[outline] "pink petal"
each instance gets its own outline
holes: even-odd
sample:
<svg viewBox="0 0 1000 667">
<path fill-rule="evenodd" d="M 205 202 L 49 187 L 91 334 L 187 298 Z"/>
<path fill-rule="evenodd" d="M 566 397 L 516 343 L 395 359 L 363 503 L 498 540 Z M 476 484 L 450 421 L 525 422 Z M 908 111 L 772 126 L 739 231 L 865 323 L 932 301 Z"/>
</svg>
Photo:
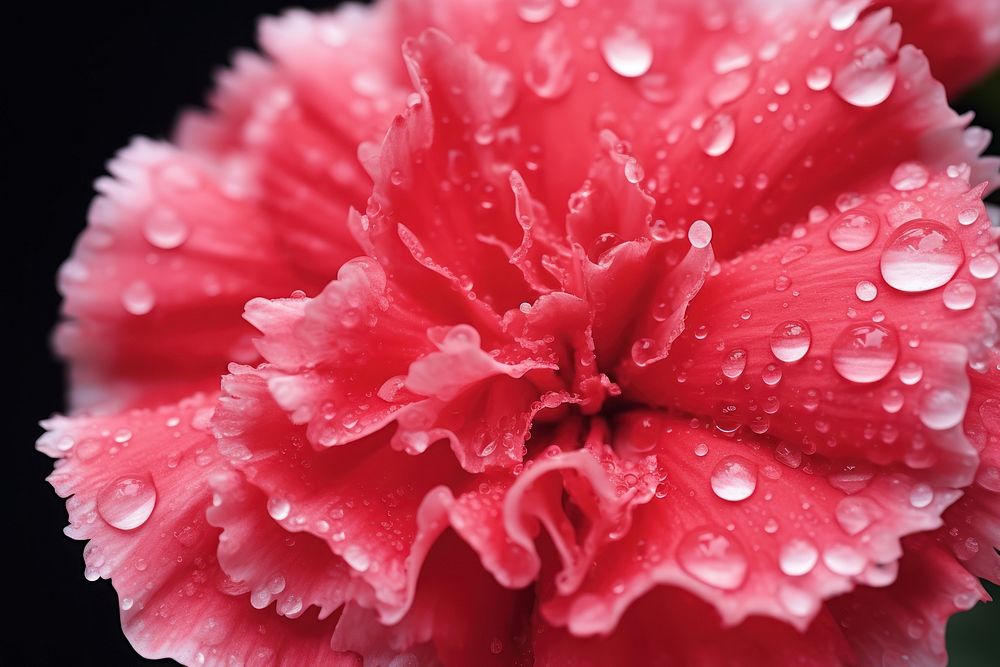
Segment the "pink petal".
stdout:
<svg viewBox="0 0 1000 667">
<path fill-rule="evenodd" d="M 892 6 L 894 18 L 903 25 L 905 40 L 923 50 L 930 61 L 934 77 L 945 84 L 950 94 L 957 93 L 991 71 L 1000 60 L 1000 3 L 996 0 L 890 0 L 877 3 Z"/>
<path fill-rule="evenodd" d="M 70 523 L 65 532 L 73 538 L 90 540 L 84 551 L 87 578 L 110 578 L 119 594 L 124 631 L 138 652 L 149 658 L 170 657 L 189 664 L 225 665 L 235 661 L 245 664 L 306 664 L 321 660 L 338 665 L 360 665 L 355 657 L 330 651 L 333 623 L 305 617 L 292 624 L 269 611 L 256 611 L 250 606 L 246 587 L 224 575 L 215 557 L 219 531 L 207 523 L 204 512 L 212 502 L 207 478 L 222 465 L 212 437 L 206 430 L 215 396 L 197 396 L 173 406 L 106 417 L 53 418 L 44 424 L 50 431 L 39 440 L 39 449 L 60 459 L 49 481 L 66 500 Z"/>
<path fill-rule="evenodd" d="M 977 601 L 988 599 L 979 582 L 942 549 L 922 536 L 915 536 L 906 541 L 906 554 L 901 562 L 898 581 L 887 588 L 862 587 L 829 603 L 828 608 L 837 619 L 861 664 L 909 664 L 924 667 L 942 667 L 948 663 L 944 640 L 947 621 L 954 613 L 971 608 Z"/>
<path fill-rule="evenodd" d="M 719 430 L 729 431 L 742 425 L 785 441 L 784 448 L 800 457 L 815 452 L 834 459 L 837 467 L 866 460 L 873 465 L 901 464 L 941 483 L 958 488 L 970 483 L 977 468 L 977 452 L 960 428 L 970 390 L 966 362 L 981 357 L 998 326 L 988 307 L 997 297 L 995 280 L 976 278 L 969 267 L 996 257 L 996 244 L 979 200 L 983 190 L 944 175 L 932 178 L 921 188 L 904 191 L 879 183 L 850 203 L 857 207 L 812 224 L 724 264 L 719 274 L 709 279 L 688 309 L 686 329 L 674 342 L 669 360 L 643 368 L 623 369 L 619 379 L 635 397 L 713 417 Z M 933 239 L 950 240 L 937 259 L 921 265 L 927 251 L 897 252 L 926 231 Z M 976 302 L 955 304 L 948 290 L 936 288 L 953 274 L 955 283 Z M 925 173 L 920 166 L 904 164 L 900 173 Z M 857 250 L 855 232 L 869 245 Z M 910 266 L 919 266 L 917 273 L 900 272 Z"/>
<path fill-rule="evenodd" d="M 208 165 L 165 144 L 138 139 L 108 165 L 113 177 L 98 180 L 99 195 L 90 209 L 89 226 L 78 241 L 72 258 L 60 269 L 60 288 L 66 300 L 62 310 L 68 319 L 56 334 L 57 349 L 72 362 L 74 407 L 100 407 L 104 412 L 130 406 L 169 403 L 200 389 L 216 390 L 217 377 L 230 359 L 253 361 L 257 356 L 250 342 L 251 329 L 237 320 L 245 301 L 256 294 L 278 295 L 311 283 L 289 267 L 277 250 L 273 231 L 249 203 L 232 194 Z M 237 223 L 241 233 L 232 233 Z"/>
</svg>

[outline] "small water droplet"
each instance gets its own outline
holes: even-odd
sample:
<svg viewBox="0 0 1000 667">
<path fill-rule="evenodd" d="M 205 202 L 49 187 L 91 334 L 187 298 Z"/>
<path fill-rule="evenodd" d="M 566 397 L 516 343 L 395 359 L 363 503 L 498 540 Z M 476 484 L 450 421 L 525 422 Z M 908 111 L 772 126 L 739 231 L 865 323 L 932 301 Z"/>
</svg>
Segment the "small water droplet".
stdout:
<svg viewBox="0 0 1000 667">
<path fill-rule="evenodd" d="M 121 476 L 100 490 L 97 496 L 96 503 L 98 512 L 109 525 L 120 530 L 133 530 L 145 524 L 154 510 L 157 498 L 157 491 L 149 474 Z"/>
<path fill-rule="evenodd" d="M 789 576 L 802 576 L 809 573 L 817 564 L 819 557 L 819 551 L 811 541 L 805 538 L 793 538 L 783 545 L 779 554 L 779 566 L 782 572 Z"/>
<path fill-rule="evenodd" d="M 781 361 L 791 363 L 798 361 L 805 356 L 811 346 L 811 333 L 807 324 L 800 320 L 791 320 L 780 324 L 773 330 L 770 339 L 770 348 L 775 357 Z"/>
<path fill-rule="evenodd" d="M 970 225 L 977 221 L 979 217 L 979 211 L 975 207 L 961 211 L 958 215 L 958 221 L 961 225 L 966 226 Z"/>
<path fill-rule="evenodd" d="M 653 59 L 653 50 L 651 45 L 634 27 L 619 25 L 601 41 L 601 52 L 608 66 L 616 73 L 624 77 L 631 78 L 642 76 L 650 69 Z"/>
<path fill-rule="evenodd" d="M 126 287 L 121 296 L 121 301 L 124 308 L 128 313 L 138 316 L 145 315 L 151 312 L 155 305 L 156 300 L 154 292 L 148 283 L 142 280 L 136 280 Z"/>
<path fill-rule="evenodd" d="M 709 223 L 703 220 L 695 220 L 692 224 L 688 231 L 688 239 L 692 246 L 699 249 L 707 247 L 710 243 L 712 239 L 712 229 Z"/>
<path fill-rule="evenodd" d="M 702 583 L 723 590 L 736 590 L 744 583 L 748 569 L 748 563 L 742 547 L 720 531 L 709 529 L 690 531 L 680 542 L 677 549 L 677 556 L 680 566 L 690 575 Z"/>
<path fill-rule="evenodd" d="M 876 298 L 878 293 L 877 286 L 869 280 L 862 280 L 857 283 L 855 292 L 858 299 L 864 302 L 871 302 Z"/>
<path fill-rule="evenodd" d="M 187 240 L 189 233 L 189 226 L 172 211 L 162 209 L 155 212 L 146 219 L 143 229 L 144 236 L 149 243 L 157 248 L 165 250 L 174 249 L 181 246 Z"/>
<path fill-rule="evenodd" d="M 517 10 L 518 16 L 527 23 L 543 23 L 553 16 L 557 8 L 557 4 L 556 0 L 520 0 Z"/>
<path fill-rule="evenodd" d="M 920 420 L 928 428 L 934 430 L 947 430 L 960 424 L 964 418 L 967 401 L 965 397 L 950 389 L 941 387 L 932 389 L 926 392 L 922 399 L 919 411 Z"/>
<path fill-rule="evenodd" d="M 840 249 L 849 252 L 854 252 L 867 247 L 872 244 L 878 234 L 879 224 L 877 216 L 867 212 L 854 210 L 842 214 L 835 219 L 829 228 L 828 235 L 831 242 Z"/>
<path fill-rule="evenodd" d="M 855 576 L 861 573 L 864 569 L 866 562 L 865 557 L 848 544 L 836 544 L 826 549 L 823 554 L 823 562 L 832 573 L 844 576 Z"/>
<path fill-rule="evenodd" d="M 913 162 L 906 162 L 897 167 L 890 178 L 890 183 L 895 190 L 902 191 L 911 191 L 921 188 L 926 185 L 929 179 L 929 174 L 926 168 L 919 163 Z"/>
<path fill-rule="evenodd" d="M 952 278 L 964 260 L 964 253 L 961 242 L 949 228 L 936 221 L 922 219 L 909 222 L 893 232 L 882 253 L 880 267 L 883 278 L 893 288 L 906 292 L 923 292 L 942 286 Z"/>
<path fill-rule="evenodd" d="M 859 324 L 847 327 L 835 340 L 832 347 L 832 359 L 835 370 L 847 380 L 858 383 L 874 383 L 886 377 L 896 363 L 899 351 L 898 337 L 894 331 L 877 324 Z"/>
<path fill-rule="evenodd" d="M 750 497 L 756 489 L 757 481 L 757 474 L 756 465 L 742 457 L 735 455 L 723 458 L 716 466 L 711 476 L 711 486 L 714 492 L 719 498 L 732 502 L 738 502 Z"/>
<path fill-rule="evenodd" d="M 746 367 L 747 359 L 747 354 L 745 350 L 741 348 L 737 348 L 730 351 L 722 362 L 721 371 L 727 378 L 734 379 L 740 377 L 743 373 Z"/>
<path fill-rule="evenodd" d="M 844 101 L 854 106 L 864 108 L 876 106 L 888 98 L 894 87 L 897 75 L 895 66 L 882 48 L 878 46 L 861 47 L 856 51 L 854 59 L 839 70 L 833 80 L 833 89 Z"/>
<path fill-rule="evenodd" d="M 543 99 L 558 99 L 567 93 L 573 85 L 575 70 L 573 59 L 573 48 L 561 28 L 551 27 L 544 32 L 536 45 L 524 74 L 524 80 L 529 89 Z"/>
<path fill-rule="evenodd" d="M 912 489 L 910 495 L 910 504 L 914 507 L 919 509 L 928 507 L 934 500 L 934 492 L 932 487 L 925 483 L 917 483 Z"/>
<path fill-rule="evenodd" d="M 698 142 L 705 154 L 712 157 L 718 157 L 728 152 L 735 140 L 736 128 L 734 119 L 730 114 L 723 112 L 716 114 L 706 121 L 705 125 L 700 130 L 698 136 Z"/>
<path fill-rule="evenodd" d="M 833 77 L 832 72 L 828 67 L 818 66 L 809 70 L 806 79 L 807 86 L 814 91 L 821 91 L 827 89 L 831 83 Z"/>
<path fill-rule="evenodd" d="M 291 510 L 291 505 L 287 500 L 279 498 L 270 498 L 267 503 L 267 510 L 269 514 L 274 520 L 279 521 L 283 520 L 288 517 Z"/>
<path fill-rule="evenodd" d="M 975 278 L 983 280 L 990 279 L 997 275 L 1000 265 L 994 257 L 986 252 L 983 252 L 973 257 L 970 262 L 969 267 L 970 274 Z"/>
<path fill-rule="evenodd" d="M 975 303 L 977 294 L 973 285 L 965 280 L 960 279 L 950 282 L 943 291 L 943 303 L 949 309 L 955 311 L 961 311 L 970 309 Z"/>
</svg>

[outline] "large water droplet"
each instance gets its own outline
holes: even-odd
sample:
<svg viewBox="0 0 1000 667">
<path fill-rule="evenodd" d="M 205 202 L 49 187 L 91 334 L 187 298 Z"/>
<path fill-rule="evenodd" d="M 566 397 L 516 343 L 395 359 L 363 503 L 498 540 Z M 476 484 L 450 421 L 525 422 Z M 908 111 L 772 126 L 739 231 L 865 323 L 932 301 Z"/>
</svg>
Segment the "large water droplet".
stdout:
<svg viewBox="0 0 1000 667">
<path fill-rule="evenodd" d="M 970 309 L 975 303 L 977 294 L 975 289 L 972 284 L 965 280 L 959 279 L 951 282 L 947 285 L 943 292 L 943 303 L 949 309 L 955 311 L 961 311 Z"/>
<path fill-rule="evenodd" d="M 619 25 L 601 41 L 601 52 L 608 66 L 615 72 L 623 77 L 632 78 L 641 76 L 651 69 L 653 58 L 653 50 L 650 44 L 634 27 Z"/>
<path fill-rule="evenodd" d="M 133 315 L 139 316 L 148 314 L 154 308 L 156 300 L 155 294 L 149 284 L 145 281 L 141 280 L 137 280 L 126 287 L 122 293 L 121 298 L 122 305 L 127 312 Z"/>
<path fill-rule="evenodd" d="M 910 191 L 918 189 L 926 185 L 929 179 L 929 174 L 926 168 L 919 163 L 913 162 L 907 162 L 898 166 L 894 171 L 890 179 L 890 183 L 895 190 L 902 191 Z"/>
<path fill-rule="evenodd" d="M 729 151 L 734 142 L 736 129 L 734 119 L 730 114 L 722 112 L 716 114 L 706 121 L 705 125 L 699 130 L 698 141 L 702 149 L 708 156 L 717 157 L 722 155 Z"/>
<path fill-rule="evenodd" d="M 858 299 L 864 302 L 871 302 L 876 298 L 878 293 L 877 286 L 870 281 L 862 280 L 857 283 L 855 292 Z"/>
<path fill-rule="evenodd" d="M 103 488 L 97 495 L 96 502 L 98 513 L 112 527 L 122 530 L 133 530 L 143 525 L 149 518 L 154 510 L 157 498 L 157 492 L 151 477 L 147 474 L 131 475 L 120 477 Z"/>
<path fill-rule="evenodd" d="M 551 27 L 544 32 L 536 45 L 530 61 L 524 75 L 526 85 L 538 96 L 545 99 L 556 99 L 566 94 L 572 86 L 574 77 L 573 49 L 560 27 Z"/>
<path fill-rule="evenodd" d="M 158 210 L 146 219 L 143 229 L 144 235 L 147 241 L 156 248 L 167 250 L 179 247 L 188 239 L 189 231 L 188 225 L 170 210 Z"/>
<path fill-rule="evenodd" d="M 828 235 L 831 242 L 837 247 L 844 251 L 853 252 L 868 247 L 875 239 L 878 233 L 879 225 L 877 216 L 864 211 L 847 211 L 834 220 L 829 228 Z"/>
<path fill-rule="evenodd" d="M 291 505 L 287 500 L 280 498 L 270 498 L 267 503 L 267 510 L 269 514 L 274 520 L 279 521 L 283 520 L 289 516 L 291 509 Z"/>
<path fill-rule="evenodd" d="M 891 370 L 895 364 L 899 353 L 898 337 L 894 331 L 877 324 L 859 324 L 847 327 L 835 340 L 832 347 L 832 359 L 835 370 L 847 380 L 858 383 L 872 383 L 883 379 Z"/>
<path fill-rule="evenodd" d="M 775 357 L 781 361 L 791 363 L 798 361 L 805 356 L 811 346 L 811 333 L 807 324 L 799 320 L 792 320 L 779 324 L 773 331 L 770 338 L 770 348 Z"/>
<path fill-rule="evenodd" d="M 724 590 L 736 590 L 745 582 L 748 569 L 747 559 L 741 546 L 720 531 L 709 529 L 702 529 L 689 532 L 678 545 L 677 556 L 680 566 L 690 575 L 705 584 Z"/>
<path fill-rule="evenodd" d="M 519 17 L 526 22 L 531 23 L 541 23 L 546 21 L 553 16 L 557 8 L 557 4 L 556 0 L 520 0 L 517 11 Z"/>
<path fill-rule="evenodd" d="M 802 576 L 812 571 L 819 559 L 819 553 L 816 547 L 810 540 L 803 538 L 793 538 L 782 547 L 779 554 L 779 568 L 788 576 Z"/>
<path fill-rule="evenodd" d="M 898 228 L 890 237 L 883 251 L 880 266 L 882 276 L 889 285 L 903 292 L 923 292 L 942 286 L 952 278 L 964 260 L 964 253 L 961 242 L 949 228 L 936 221 L 923 219 L 912 221 Z"/>
<path fill-rule="evenodd" d="M 708 222 L 701 220 L 695 220 L 692 224 L 688 231 L 688 237 L 689 241 L 693 247 L 700 249 L 707 247 L 711 241 L 712 237 L 712 229 Z"/>
<path fill-rule="evenodd" d="M 757 474 L 756 465 L 743 457 L 735 455 L 723 458 L 716 466 L 711 475 L 711 486 L 715 494 L 721 499 L 733 502 L 738 502 L 750 497 L 756 489 L 757 481 Z"/>
<path fill-rule="evenodd" d="M 740 377 L 746 368 L 747 358 L 746 349 L 738 348 L 730 351 L 724 359 L 721 368 L 722 372 L 727 378 L 734 379 Z"/>
<path fill-rule="evenodd" d="M 888 55 L 879 46 L 862 48 L 855 52 L 855 58 L 839 70 L 833 80 L 833 89 L 843 100 L 852 105 L 864 108 L 876 106 L 886 100 L 893 90 L 897 75 L 895 65 L 891 63 Z"/>
<path fill-rule="evenodd" d="M 942 387 L 929 390 L 923 396 L 919 411 L 920 420 L 926 427 L 935 430 L 946 430 L 954 427 L 961 423 L 965 415 L 967 399 L 957 392 Z"/>
</svg>

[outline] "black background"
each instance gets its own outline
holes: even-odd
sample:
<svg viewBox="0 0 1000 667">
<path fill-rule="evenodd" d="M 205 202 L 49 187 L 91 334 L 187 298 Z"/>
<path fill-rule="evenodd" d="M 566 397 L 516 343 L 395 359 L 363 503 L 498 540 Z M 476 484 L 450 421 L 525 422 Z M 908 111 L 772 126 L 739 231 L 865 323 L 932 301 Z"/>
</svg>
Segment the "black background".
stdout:
<svg viewBox="0 0 1000 667">
<path fill-rule="evenodd" d="M 74 238 L 83 227 L 94 179 L 102 174 L 105 161 L 137 134 L 166 138 L 180 108 L 200 104 L 211 85 L 213 71 L 226 63 L 235 48 L 253 46 L 256 16 L 282 10 L 283 3 L 257 1 L 203 2 L 144 2 L 119 6 L 108 3 L 67 3 L 58 7 L 40 3 L 35 10 L 18 9 L 3 18 L 6 46 L 15 46 L 4 65 L 5 172 L 5 200 L 14 203 L 13 213 L 6 206 L 5 239 L 16 272 L 6 291 L 4 325 L 22 339 L 12 353 L 17 374 L 14 392 L 13 432 L 4 445 L 16 455 L 4 474 L 15 479 L 14 494 L 2 516 L 14 519 L 13 531 L 6 532 L 3 550 L 18 563 L 5 567 L 3 605 L 16 624 L 0 633 L 5 646 L 0 663 L 18 665 L 123 665 L 154 664 L 139 659 L 120 632 L 116 597 L 109 581 L 87 582 L 83 577 L 82 546 L 59 532 L 66 519 L 64 504 L 44 481 L 52 463 L 33 449 L 38 419 L 63 408 L 63 368 L 51 358 L 47 338 L 56 318 L 59 300 L 53 284 L 58 265 L 69 255 Z M 994 608 L 960 616 L 948 636 L 954 639 L 953 664 L 977 665 L 997 655 L 995 632 L 1000 625 L 1000 610 Z M 959 107 L 979 110 L 978 124 L 1000 130 L 1000 81 L 995 77 L 958 102 Z M 316 9 L 333 3 L 298 3 Z"/>
</svg>

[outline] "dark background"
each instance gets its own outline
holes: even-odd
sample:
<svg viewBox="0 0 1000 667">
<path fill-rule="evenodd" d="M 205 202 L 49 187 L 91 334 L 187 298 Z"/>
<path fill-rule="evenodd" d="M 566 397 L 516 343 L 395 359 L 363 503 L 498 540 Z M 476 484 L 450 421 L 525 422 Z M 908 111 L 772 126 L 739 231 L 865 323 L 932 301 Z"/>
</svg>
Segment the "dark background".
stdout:
<svg viewBox="0 0 1000 667">
<path fill-rule="evenodd" d="M 118 624 L 117 599 L 109 581 L 88 582 L 83 578 L 82 542 L 74 542 L 59 532 L 66 519 L 64 504 L 43 480 L 52 464 L 31 445 L 40 433 L 36 421 L 63 407 L 63 368 L 51 358 L 47 338 L 56 318 L 59 301 L 53 278 L 84 224 L 94 179 L 101 175 L 106 161 L 135 134 L 166 137 L 180 108 L 200 104 L 212 83 L 212 71 L 226 63 L 235 48 L 253 46 L 256 16 L 281 11 L 285 3 L 245 0 L 238 2 L 143 2 L 117 7 L 109 3 L 37 4 L 37 10 L 15 9 L 15 15 L 5 15 L 5 37 L 16 42 L 16 52 L 5 60 L 4 130 L 11 135 L 4 146 L 5 166 L 16 174 L 5 182 L 6 198 L 23 204 L 5 219 L 8 251 L 13 251 L 15 274 L 8 296 L 16 296 L 15 312 L 6 312 L 6 329 L 17 329 L 22 341 L 12 350 L 16 369 L 14 432 L 5 446 L 16 453 L 5 473 L 17 482 L 5 515 L 14 519 L 14 530 L 6 533 L 4 551 L 22 562 L 5 568 L 5 610 L 16 623 L 3 629 L 0 663 L 15 665 L 135 665 L 155 663 L 139 659 L 125 639 Z M 956 617 L 948 627 L 953 666 L 968 667 L 988 664 L 997 659 L 1000 605 L 982 606 Z M 976 109 L 980 125 L 1000 131 L 1000 77 L 995 76 L 958 101 L 959 110 Z M 320 8 L 336 3 L 298 2 L 301 7 Z M 11 76 L 17 94 L 9 95 Z"/>
</svg>

